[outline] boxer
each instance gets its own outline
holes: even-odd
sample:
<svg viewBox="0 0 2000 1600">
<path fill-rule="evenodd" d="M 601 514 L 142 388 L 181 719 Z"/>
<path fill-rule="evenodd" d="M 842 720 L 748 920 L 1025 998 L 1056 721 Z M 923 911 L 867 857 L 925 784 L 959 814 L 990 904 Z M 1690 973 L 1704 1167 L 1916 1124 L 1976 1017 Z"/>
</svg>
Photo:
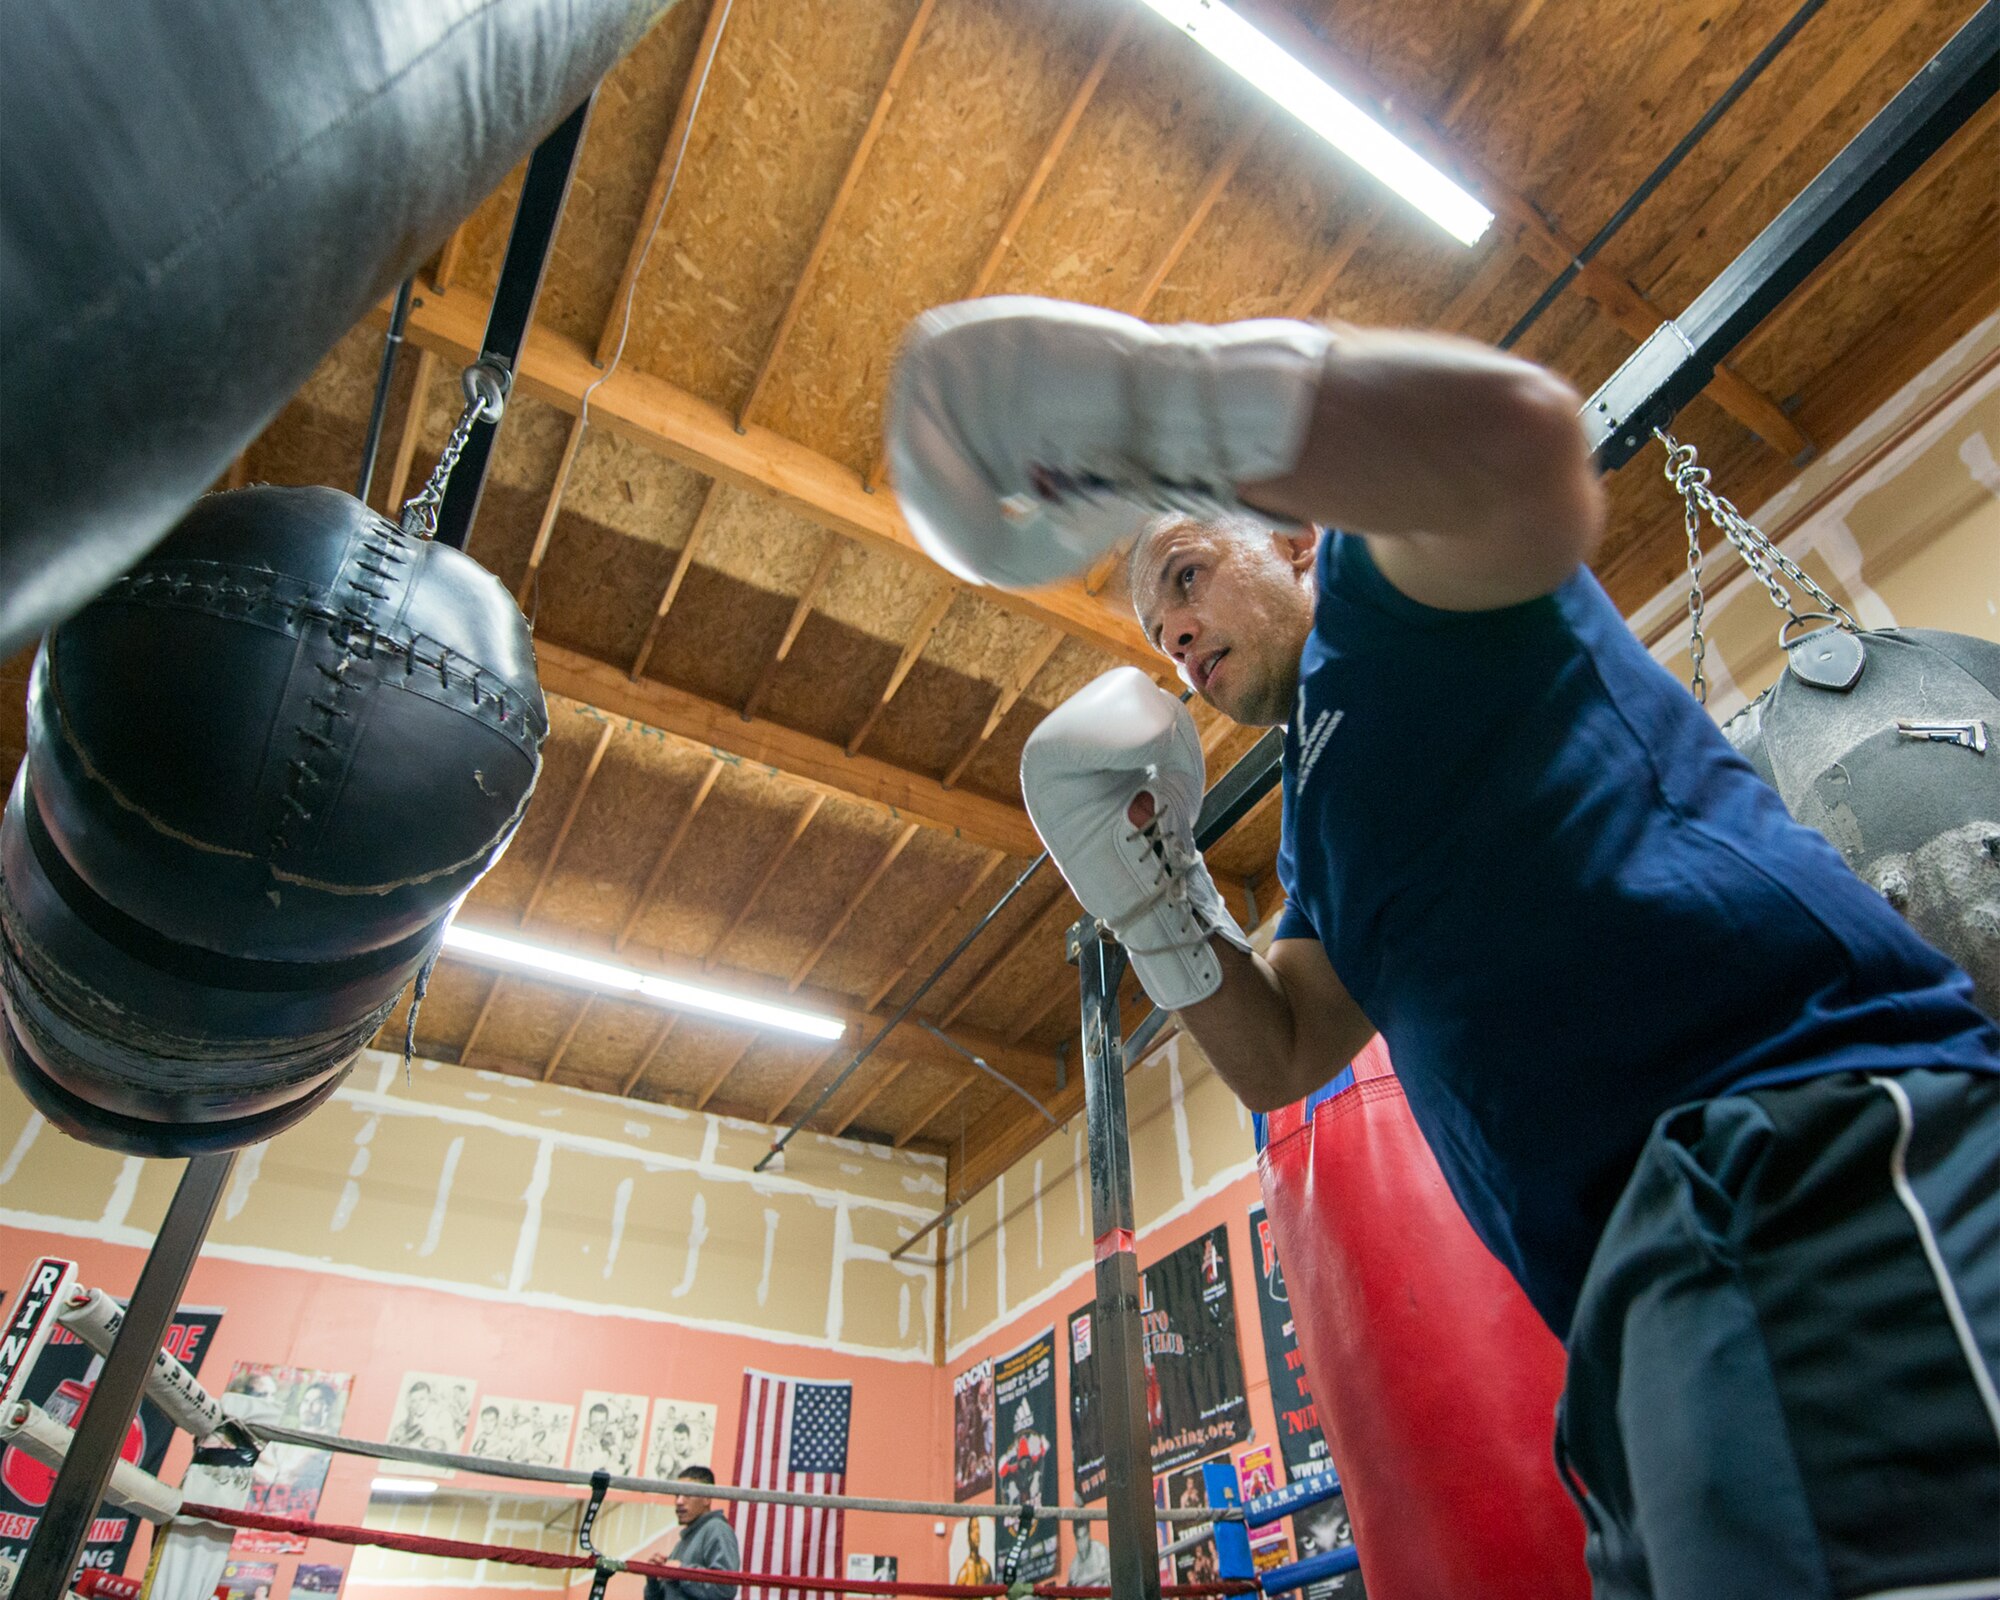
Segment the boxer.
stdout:
<svg viewBox="0 0 2000 1600">
<path fill-rule="evenodd" d="M 1585 1517 L 1594 1591 L 1607 1600 L 2000 1595 L 2000 1036 L 1960 972 L 1928 946 L 1738 759 L 1698 705 L 1641 647 L 1585 566 L 1603 531 L 1603 500 L 1568 385 L 1533 365 L 1460 339 L 1280 322 L 1161 329 L 1090 308 L 999 297 L 929 312 L 911 330 L 891 389 L 888 428 L 896 490 L 923 547 L 961 575 L 1018 589 L 1082 571 L 1125 542 L 1139 621 L 1194 692 L 1240 723 L 1286 727 L 1279 876 L 1288 900 L 1267 955 L 1256 954 L 1224 906 L 1191 838 L 1206 774 L 1187 709 L 1132 667 L 1099 678 L 1042 722 L 1021 759 L 1025 805 L 1082 905 L 1118 935 L 1154 1002 L 1174 1010 L 1248 1106 L 1273 1110 L 1322 1086 L 1379 1029 L 1417 1119 L 1470 1223 L 1568 1348 L 1568 1380 L 1555 1428 L 1558 1464 Z"/>
</svg>

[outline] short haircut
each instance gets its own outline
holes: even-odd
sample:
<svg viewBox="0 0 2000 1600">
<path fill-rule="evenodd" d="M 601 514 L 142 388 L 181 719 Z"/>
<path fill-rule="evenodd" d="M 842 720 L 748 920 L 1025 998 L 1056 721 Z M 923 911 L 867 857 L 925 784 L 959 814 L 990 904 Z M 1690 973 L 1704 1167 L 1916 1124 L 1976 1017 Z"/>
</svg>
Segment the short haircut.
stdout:
<svg viewBox="0 0 2000 1600">
<path fill-rule="evenodd" d="M 1140 614 L 1144 586 L 1150 579 L 1151 551 L 1160 538 L 1183 527 L 1191 527 L 1228 537 L 1268 537 L 1274 530 L 1274 524 L 1249 514 L 1231 513 L 1200 517 L 1181 512 L 1168 512 L 1149 521 L 1137 536 L 1127 554 L 1125 573 L 1128 600 L 1135 614 Z"/>
<path fill-rule="evenodd" d="M 679 1475 L 681 1479 L 687 1481 L 695 1481 L 711 1485 L 715 1484 L 716 1478 L 711 1468 L 697 1464 L 684 1467 Z"/>
</svg>

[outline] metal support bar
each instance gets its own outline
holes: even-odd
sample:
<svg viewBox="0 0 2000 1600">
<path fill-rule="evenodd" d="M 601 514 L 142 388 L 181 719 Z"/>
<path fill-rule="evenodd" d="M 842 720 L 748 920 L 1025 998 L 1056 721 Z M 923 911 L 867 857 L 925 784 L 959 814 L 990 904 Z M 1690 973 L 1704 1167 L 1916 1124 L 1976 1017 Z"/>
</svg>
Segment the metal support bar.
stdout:
<svg viewBox="0 0 2000 1600">
<path fill-rule="evenodd" d="M 540 291 L 594 99 L 594 91 L 537 146 L 529 162 L 481 349 L 481 359 L 497 360 L 510 373 L 515 371 Z M 453 469 L 439 510 L 436 541 L 464 550 L 478 506 L 499 421 L 482 419 L 473 425 L 462 454 Z"/>
<path fill-rule="evenodd" d="M 1074 923 L 1067 936 L 1068 957 L 1079 966 L 1086 1120 L 1095 1251 L 1095 1355 L 1106 1464 L 1106 1502 L 1112 1591 L 1121 1600 L 1160 1600 L 1159 1558 L 1152 1478 L 1132 1182 L 1118 994 L 1128 959 L 1124 949 L 1104 935 L 1092 918 Z"/>
<path fill-rule="evenodd" d="M 358 476 L 356 498 L 366 504 L 371 489 L 395 366 L 404 337 L 415 281 L 413 277 L 404 280 L 397 293 L 385 339 Z M 413 405 L 421 405 L 422 396 L 413 396 Z"/>
<path fill-rule="evenodd" d="M 1708 287 L 1679 318 L 1662 325 L 1585 404 L 1584 421 L 1600 470 L 1611 471 L 1628 460 L 1708 383 L 1718 364 L 1820 266 L 1876 209 L 2000 88 L 2000 0 L 1990 0 Z"/>
<path fill-rule="evenodd" d="M 16 1592 L 30 1597 L 66 1594 L 109 1479 L 155 1363 L 153 1359 L 178 1309 L 194 1263 L 235 1160 L 235 1151 L 193 1157 L 188 1163 L 139 1278 L 115 1343 L 76 1425 L 75 1436 L 23 1558 Z"/>
</svg>

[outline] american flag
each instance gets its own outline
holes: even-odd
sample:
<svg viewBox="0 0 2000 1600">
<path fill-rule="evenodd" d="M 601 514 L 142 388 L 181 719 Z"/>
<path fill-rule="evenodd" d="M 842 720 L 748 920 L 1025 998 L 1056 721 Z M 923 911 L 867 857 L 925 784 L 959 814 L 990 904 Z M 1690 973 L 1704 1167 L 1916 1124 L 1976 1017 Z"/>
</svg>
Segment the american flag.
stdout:
<svg viewBox="0 0 2000 1600">
<path fill-rule="evenodd" d="M 810 1382 L 746 1369 L 735 1477 L 739 1486 L 783 1490 L 803 1494 L 844 1494 L 852 1384 Z M 844 1515 L 841 1511 L 738 1501 L 733 1516 L 747 1571 L 837 1579 L 842 1576 Z M 809 1600 L 802 1590 L 755 1588 L 746 1590 L 742 1600 Z"/>
</svg>

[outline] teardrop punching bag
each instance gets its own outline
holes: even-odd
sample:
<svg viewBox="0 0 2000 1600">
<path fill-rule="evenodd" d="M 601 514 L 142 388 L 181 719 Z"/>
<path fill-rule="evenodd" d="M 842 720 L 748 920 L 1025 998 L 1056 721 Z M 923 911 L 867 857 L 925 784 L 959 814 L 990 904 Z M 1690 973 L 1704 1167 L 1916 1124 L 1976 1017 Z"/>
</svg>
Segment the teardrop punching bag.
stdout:
<svg viewBox="0 0 2000 1600">
<path fill-rule="evenodd" d="M 1895 629 L 1854 633 L 1863 652 L 1864 668 L 1846 687 L 1826 687 L 1789 666 L 1761 696 L 1723 725 L 1732 744 L 1779 793 L 1794 818 L 1827 836 L 1857 874 L 1883 894 L 1927 940 L 1971 975 L 1981 1008 L 2000 1020 L 2000 643 L 1937 630 Z M 1811 636 L 1792 649 L 1810 648 Z"/>
<path fill-rule="evenodd" d="M 0 558 L 0 660 L 75 609 L 155 544 L 275 414 L 337 340 L 419 265 L 665 11 L 672 0 L 283 0 L 121 0 L 112 13 L 68 0 L 9 0 L 5 22 L 6 139 L 0 141 Z"/>
<path fill-rule="evenodd" d="M 323 1100 L 439 945 L 452 910 L 507 844 L 533 792 L 548 724 L 526 622 L 505 587 L 457 549 L 415 538 L 337 489 L 262 487 L 204 497 L 151 556 L 44 640 L 30 677 L 27 746 L 0 827 L 0 1050 L 29 1098 L 55 1124 L 88 1141 L 147 1156 L 185 1155 L 267 1139 Z"/>
<path fill-rule="evenodd" d="M 1269 1116 L 1260 1158 L 1264 1195 L 1318 1417 L 1342 1484 L 1369 1600 L 1588 1600 L 1582 1519 L 1557 1477 L 1553 1461 L 1554 1413 L 1564 1378 L 1565 1352 L 1513 1280 L 1472 1232 L 1413 1118 L 1378 1037 L 1329 1092 Z"/>
</svg>

